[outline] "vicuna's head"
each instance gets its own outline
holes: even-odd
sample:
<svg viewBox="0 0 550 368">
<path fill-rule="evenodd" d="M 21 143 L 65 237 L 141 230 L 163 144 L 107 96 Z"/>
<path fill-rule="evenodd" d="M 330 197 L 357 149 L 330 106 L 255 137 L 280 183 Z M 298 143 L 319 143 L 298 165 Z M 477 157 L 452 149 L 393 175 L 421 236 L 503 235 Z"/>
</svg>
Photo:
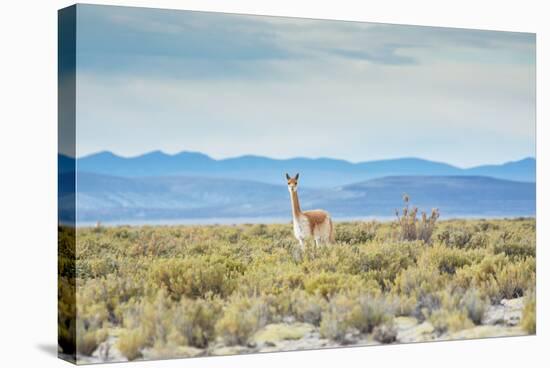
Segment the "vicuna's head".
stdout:
<svg viewBox="0 0 550 368">
<path fill-rule="evenodd" d="M 294 192 L 297 190 L 299 174 L 298 172 L 295 176 L 296 177 L 291 177 L 287 172 L 286 175 L 286 176 L 288 188 L 289 192 Z"/>
</svg>

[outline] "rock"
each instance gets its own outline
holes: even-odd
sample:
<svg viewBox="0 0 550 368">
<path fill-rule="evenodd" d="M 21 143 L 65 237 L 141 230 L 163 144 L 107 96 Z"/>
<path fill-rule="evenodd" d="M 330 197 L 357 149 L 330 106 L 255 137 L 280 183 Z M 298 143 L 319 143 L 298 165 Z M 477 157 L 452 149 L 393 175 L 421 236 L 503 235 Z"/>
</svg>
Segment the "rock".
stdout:
<svg viewBox="0 0 550 368">
<path fill-rule="evenodd" d="M 418 320 L 413 317 L 409 317 L 402 316 L 394 318 L 394 325 L 399 333 L 399 331 L 404 331 L 414 327 L 418 324 Z"/>
<path fill-rule="evenodd" d="M 354 332 L 350 332 L 346 333 L 342 342 L 342 345 L 354 345 L 358 344 L 359 341 L 361 336 L 360 335 L 358 331 L 352 331 Z"/>
<path fill-rule="evenodd" d="M 125 362 L 129 360 L 117 349 L 116 344 L 118 337 L 111 335 L 103 342 L 99 345 L 97 349 L 93 352 L 91 356 L 85 356 L 78 353 L 77 358 L 78 364 L 91 364 L 95 363 L 116 362 Z"/>
<path fill-rule="evenodd" d="M 254 334 L 251 341 L 259 345 L 271 344 L 275 346 L 279 343 L 285 340 L 297 340 L 301 339 L 309 332 L 313 331 L 315 328 L 313 325 L 305 323 L 294 323 L 290 324 L 282 323 L 278 323 L 274 324 L 269 324 Z"/>
<path fill-rule="evenodd" d="M 492 305 L 488 308 L 482 321 L 482 325 L 494 325 L 517 326 L 520 322 L 524 305 L 524 298 L 507 299 L 503 299 L 498 305 Z"/>
<path fill-rule="evenodd" d="M 153 359 L 178 358 L 198 357 L 205 354 L 205 350 L 198 348 L 190 346 L 169 346 L 148 348 L 142 350 L 143 360 Z"/>
<path fill-rule="evenodd" d="M 284 322 L 282 323 L 289 324 L 296 323 L 296 318 L 293 316 L 285 316 L 286 317 L 283 317 L 282 321 Z"/>
<path fill-rule="evenodd" d="M 243 346 L 236 345 L 234 346 L 223 346 L 217 347 L 213 349 L 208 352 L 208 355 L 215 355 L 219 356 L 224 355 L 234 355 L 255 352 L 256 350 L 248 348 Z"/>
<path fill-rule="evenodd" d="M 417 324 L 409 328 L 403 328 L 405 327 L 402 323 L 401 327 L 397 326 L 397 336 L 396 338 L 397 342 L 405 343 L 430 341 L 435 339 L 435 332 L 434 328 L 431 323 L 426 321 L 420 324 Z M 407 321 L 409 322 L 409 327 L 412 321 Z"/>
</svg>

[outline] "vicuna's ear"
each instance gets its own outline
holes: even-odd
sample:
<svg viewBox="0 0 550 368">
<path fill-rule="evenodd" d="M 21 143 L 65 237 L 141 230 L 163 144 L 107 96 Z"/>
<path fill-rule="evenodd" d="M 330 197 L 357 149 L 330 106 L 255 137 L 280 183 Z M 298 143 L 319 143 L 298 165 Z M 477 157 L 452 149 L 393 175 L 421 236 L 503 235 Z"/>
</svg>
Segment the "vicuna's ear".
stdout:
<svg viewBox="0 0 550 368">
<path fill-rule="evenodd" d="M 292 179 L 291 178 L 287 172 L 286 174 L 286 179 L 288 180 Z"/>
<path fill-rule="evenodd" d="M 298 180 L 299 176 L 299 173 L 297 173 L 295 177 L 295 180 Z"/>
</svg>

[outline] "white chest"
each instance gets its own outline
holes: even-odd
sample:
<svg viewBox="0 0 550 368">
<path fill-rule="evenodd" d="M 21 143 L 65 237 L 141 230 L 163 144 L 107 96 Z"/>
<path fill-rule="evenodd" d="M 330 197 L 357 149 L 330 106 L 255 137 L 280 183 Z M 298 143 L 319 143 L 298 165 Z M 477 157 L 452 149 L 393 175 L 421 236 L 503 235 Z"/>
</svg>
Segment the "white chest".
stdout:
<svg viewBox="0 0 550 368">
<path fill-rule="evenodd" d="M 309 225 L 307 218 L 303 217 L 293 218 L 293 226 L 294 234 L 297 239 L 303 239 L 307 238 L 310 234 Z"/>
</svg>

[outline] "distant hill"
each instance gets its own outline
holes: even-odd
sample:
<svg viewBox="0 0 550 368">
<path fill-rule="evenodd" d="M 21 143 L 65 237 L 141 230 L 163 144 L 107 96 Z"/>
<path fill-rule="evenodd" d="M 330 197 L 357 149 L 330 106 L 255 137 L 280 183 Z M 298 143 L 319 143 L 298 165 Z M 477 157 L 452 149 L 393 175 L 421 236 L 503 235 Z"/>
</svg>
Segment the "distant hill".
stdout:
<svg viewBox="0 0 550 368">
<path fill-rule="evenodd" d="M 182 152 L 171 156 L 159 151 L 155 151 L 139 156 L 126 158 L 118 156 L 110 152 L 102 152 L 84 157 L 78 159 L 78 171 L 125 177 L 162 176 L 179 176 L 219 178 L 257 181 L 276 185 L 284 184 L 283 176 L 286 171 L 291 174 L 302 172 L 302 184 L 309 187 L 328 188 L 381 177 L 410 175 L 449 176 L 487 176 L 509 180 L 531 182 L 535 182 L 535 159 L 529 158 L 500 165 L 487 165 L 464 169 L 443 163 L 414 158 L 404 158 L 356 163 L 341 160 L 326 158 L 312 159 L 308 158 L 276 159 L 258 156 L 244 156 L 220 160 L 216 160 L 202 153 L 190 152 Z M 65 159 L 60 159 L 60 172 L 72 165 L 67 165 Z"/>
<path fill-rule="evenodd" d="M 485 165 L 472 168 L 467 170 L 469 175 L 478 175 L 489 176 L 499 178 L 508 178 L 515 180 L 535 182 L 536 178 L 536 161 L 532 158 L 524 158 L 526 159 L 507 163 L 500 165 Z"/>
<path fill-rule="evenodd" d="M 112 221 L 125 222 L 169 219 L 242 218 L 290 218 L 290 204 L 288 192 L 285 185 L 275 185 L 245 180 L 204 178 L 200 177 L 118 177 L 84 172 L 78 174 L 78 221 Z M 428 211 L 434 207 L 438 207 L 444 217 L 465 216 L 533 216 L 535 212 L 535 184 L 477 176 L 390 176 L 332 188 L 314 189 L 300 188 L 300 199 L 304 209 L 323 208 L 329 210 L 335 218 L 376 216 L 389 217 L 394 216 L 394 209 L 402 206 L 402 194 L 406 192 L 411 196 L 413 204 Z"/>
<path fill-rule="evenodd" d="M 402 204 L 402 196 L 405 192 L 412 198 L 414 205 L 429 212 L 433 208 L 439 208 L 443 216 L 531 216 L 535 214 L 536 187 L 534 183 L 518 182 L 479 176 L 400 176 L 381 178 L 345 186 L 340 190 L 354 199 L 341 205 L 337 198 L 332 201 L 325 200 L 327 206 L 333 207 L 335 212 L 358 212 L 365 207 L 374 213 L 379 214 L 390 208 L 400 208 Z"/>
</svg>

